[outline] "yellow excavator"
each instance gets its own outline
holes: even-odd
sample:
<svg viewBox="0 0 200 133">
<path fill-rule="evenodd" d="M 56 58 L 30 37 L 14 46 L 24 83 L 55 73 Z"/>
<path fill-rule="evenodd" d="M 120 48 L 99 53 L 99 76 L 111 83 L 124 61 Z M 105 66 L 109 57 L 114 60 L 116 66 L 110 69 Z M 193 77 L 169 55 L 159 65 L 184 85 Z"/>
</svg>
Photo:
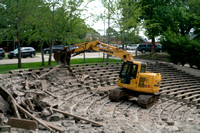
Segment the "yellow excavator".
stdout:
<svg viewBox="0 0 200 133">
<path fill-rule="evenodd" d="M 68 47 L 61 51 L 58 51 L 54 53 L 54 58 L 58 64 L 63 64 L 70 65 L 70 58 L 86 51 L 91 50 L 102 52 L 107 54 L 121 58 L 124 61 L 122 65 L 117 84 L 119 87 L 113 89 L 109 91 L 109 99 L 112 101 L 119 101 L 123 99 L 132 99 L 136 98 L 137 104 L 141 107 L 147 108 L 152 106 L 154 103 L 158 101 L 159 97 L 159 90 L 161 82 L 161 74 L 159 73 L 152 73 L 149 71 L 147 71 L 147 67 L 146 63 L 138 62 L 134 61 L 133 56 L 132 54 L 125 51 L 116 47 L 108 45 L 104 43 L 97 41 L 93 41 L 89 42 L 76 44 L 74 46 L 78 47 L 74 49 L 71 49 Z"/>
</svg>

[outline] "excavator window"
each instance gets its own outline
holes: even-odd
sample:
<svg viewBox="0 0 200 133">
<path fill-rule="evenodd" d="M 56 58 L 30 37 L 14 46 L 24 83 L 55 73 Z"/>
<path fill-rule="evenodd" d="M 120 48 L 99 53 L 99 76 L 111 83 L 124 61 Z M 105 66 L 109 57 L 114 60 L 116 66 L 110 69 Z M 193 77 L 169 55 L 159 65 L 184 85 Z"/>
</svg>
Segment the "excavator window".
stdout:
<svg viewBox="0 0 200 133">
<path fill-rule="evenodd" d="M 140 73 L 145 73 L 146 71 L 146 65 L 147 64 L 143 63 L 142 62 L 141 67 Z"/>
<path fill-rule="evenodd" d="M 130 79 L 132 71 L 132 63 L 124 62 L 122 66 L 122 68 L 120 74 L 121 79 L 121 83 L 130 84 Z"/>
<path fill-rule="evenodd" d="M 137 64 L 130 63 L 124 62 L 123 67 L 122 65 L 122 69 L 120 75 L 121 79 L 121 83 L 130 84 L 130 81 L 131 79 L 135 79 L 137 74 L 138 66 Z"/>
<path fill-rule="evenodd" d="M 124 64 L 121 74 L 123 76 L 129 75 L 130 74 L 132 65 L 128 64 Z"/>
<path fill-rule="evenodd" d="M 131 78 L 134 78 L 135 79 L 137 74 L 138 66 L 139 65 L 133 64 L 132 71 Z"/>
</svg>

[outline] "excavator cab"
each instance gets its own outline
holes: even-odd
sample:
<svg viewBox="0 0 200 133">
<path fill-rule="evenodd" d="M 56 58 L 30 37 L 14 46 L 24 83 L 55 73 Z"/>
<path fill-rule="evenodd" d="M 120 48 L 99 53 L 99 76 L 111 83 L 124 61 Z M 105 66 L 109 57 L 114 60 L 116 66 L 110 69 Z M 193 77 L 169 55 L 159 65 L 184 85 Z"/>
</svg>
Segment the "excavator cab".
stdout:
<svg viewBox="0 0 200 133">
<path fill-rule="evenodd" d="M 153 94 L 154 93 L 158 93 L 161 80 L 161 75 L 158 73 L 153 73 L 147 72 L 147 67 L 146 63 L 138 62 L 124 62 L 121 68 L 120 74 L 119 75 L 118 86 L 122 87 L 123 88 L 127 88 L 127 89 L 139 92 L 149 93 Z"/>
<path fill-rule="evenodd" d="M 138 67 L 138 65 L 136 64 L 131 63 L 133 62 L 124 62 L 122 66 L 122 69 L 121 69 L 119 77 L 121 78 L 121 83 L 126 84 L 130 84 L 131 79 L 135 79 L 137 75 Z"/>
</svg>

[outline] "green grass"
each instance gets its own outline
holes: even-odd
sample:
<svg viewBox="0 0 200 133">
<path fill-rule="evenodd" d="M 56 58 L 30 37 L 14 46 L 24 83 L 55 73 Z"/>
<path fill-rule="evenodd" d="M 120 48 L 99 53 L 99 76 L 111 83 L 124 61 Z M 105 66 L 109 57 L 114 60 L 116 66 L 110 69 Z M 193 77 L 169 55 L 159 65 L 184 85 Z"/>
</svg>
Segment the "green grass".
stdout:
<svg viewBox="0 0 200 133">
<path fill-rule="evenodd" d="M 9 65 L 0 65 L 0 72 L 1 74 L 6 73 L 7 73 L 11 70 L 15 70 L 18 69 L 18 64 L 13 64 Z M 42 67 L 41 62 L 36 62 L 34 63 L 23 63 L 22 66 L 21 70 L 22 69 L 33 68 L 37 68 Z M 86 61 L 86 63 L 102 63 L 102 58 L 87 58 Z M 84 60 L 82 59 L 71 59 L 70 63 L 72 64 L 70 65 L 77 64 L 83 64 L 84 62 Z M 109 62 L 121 62 L 121 60 L 113 59 L 109 59 Z M 50 62 L 53 64 L 50 66 L 55 66 L 58 64 L 54 61 Z M 48 67 L 48 62 L 45 62 L 45 67 Z"/>
<path fill-rule="evenodd" d="M 8 59 L 8 53 L 5 53 L 5 55 L 4 59 Z"/>
<path fill-rule="evenodd" d="M 155 53 L 154 55 L 150 56 L 150 53 L 143 53 L 145 54 L 138 55 L 137 58 L 141 59 L 145 59 L 156 60 L 165 61 L 169 62 L 169 55 L 166 53 Z"/>
</svg>

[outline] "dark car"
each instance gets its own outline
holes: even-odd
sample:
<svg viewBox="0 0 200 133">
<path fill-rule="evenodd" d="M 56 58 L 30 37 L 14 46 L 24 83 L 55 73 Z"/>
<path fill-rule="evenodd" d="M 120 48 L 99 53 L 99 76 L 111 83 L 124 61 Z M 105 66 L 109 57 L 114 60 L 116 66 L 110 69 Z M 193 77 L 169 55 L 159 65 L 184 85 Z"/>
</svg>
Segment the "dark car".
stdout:
<svg viewBox="0 0 200 133">
<path fill-rule="evenodd" d="M 69 45 L 65 47 L 69 47 L 71 49 L 69 50 L 73 50 L 79 47 L 75 46 L 76 45 Z"/>
<path fill-rule="evenodd" d="M 59 50 L 64 50 L 65 46 L 63 45 L 54 45 L 52 49 L 52 51 L 53 53 Z M 45 54 L 49 54 L 50 52 L 50 48 L 45 48 L 44 51 Z"/>
<path fill-rule="evenodd" d="M 1 47 L 0 49 L 0 59 L 3 59 L 5 56 L 5 52 Z"/>
<path fill-rule="evenodd" d="M 27 57 L 31 57 L 31 58 L 35 57 L 36 52 L 34 48 L 30 47 L 22 47 L 20 48 L 21 50 L 21 57 L 26 58 Z M 18 57 L 18 49 L 15 49 L 15 50 L 8 53 L 8 58 L 11 59 L 17 57 Z"/>
<path fill-rule="evenodd" d="M 151 48 L 152 44 L 139 44 L 138 48 L 137 46 L 137 51 L 139 51 L 143 53 L 147 52 L 151 52 Z M 156 48 L 155 49 L 156 52 L 160 52 L 161 54 L 162 50 L 162 46 L 159 44 L 155 44 Z"/>
</svg>

